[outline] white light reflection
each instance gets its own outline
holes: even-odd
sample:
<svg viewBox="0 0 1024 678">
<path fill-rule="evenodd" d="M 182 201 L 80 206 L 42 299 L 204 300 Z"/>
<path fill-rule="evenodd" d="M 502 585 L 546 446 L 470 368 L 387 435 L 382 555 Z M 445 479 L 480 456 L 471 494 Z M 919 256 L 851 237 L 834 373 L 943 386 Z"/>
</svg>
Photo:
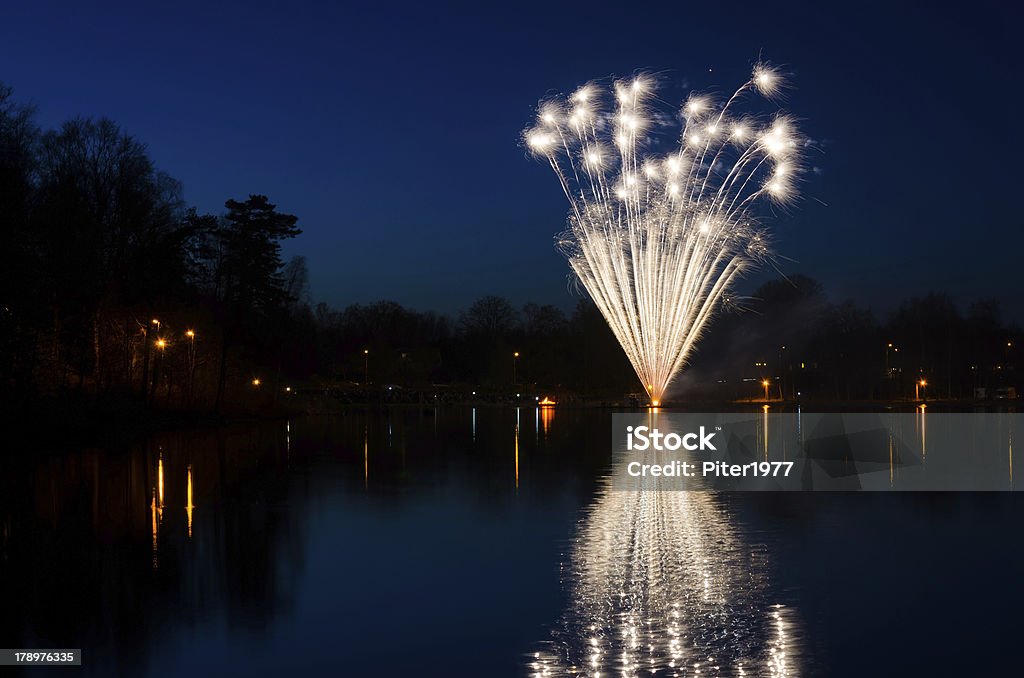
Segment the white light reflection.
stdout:
<svg viewBox="0 0 1024 678">
<path fill-rule="evenodd" d="M 922 403 L 917 409 L 919 414 L 919 422 L 920 440 L 922 463 L 926 461 L 927 454 L 926 419 L 926 405 Z"/>
<path fill-rule="evenodd" d="M 553 639 L 530 659 L 531 676 L 586 676 L 798 676 L 795 647 L 796 621 L 791 610 L 770 600 L 767 557 L 763 547 L 745 544 L 714 493 L 694 491 L 613 490 L 607 483 L 580 525 L 565 572 L 571 603 L 553 632 Z"/>
<path fill-rule="evenodd" d="M 162 455 L 162 450 L 158 454 L 157 477 L 156 485 L 152 491 L 152 498 L 150 507 L 151 513 L 152 555 L 152 565 L 155 570 L 159 565 L 159 533 L 162 522 L 162 513 L 164 505 L 164 473 Z"/>
<path fill-rule="evenodd" d="M 763 413 L 762 428 L 762 448 L 765 462 L 769 461 L 769 455 L 768 451 L 769 447 L 769 415 L 768 417 L 769 410 L 769 406 L 765 404 L 762 408 Z"/>
<path fill-rule="evenodd" d="M 888 435 L 888 444 L 889 466 L 889 475 L 890 487 L 894 487 L 894 455 L 893 434 L 890 428 Z"/>
<path fill-rule="evenodd" d="M 519 442 L 520 420 L 520 408 L 516 407 L 515 441 L 515 455 L 514 459 L 515 469 L 515 484 L 516 490 L 518 490 L 519 484 Z"/>
</svg>

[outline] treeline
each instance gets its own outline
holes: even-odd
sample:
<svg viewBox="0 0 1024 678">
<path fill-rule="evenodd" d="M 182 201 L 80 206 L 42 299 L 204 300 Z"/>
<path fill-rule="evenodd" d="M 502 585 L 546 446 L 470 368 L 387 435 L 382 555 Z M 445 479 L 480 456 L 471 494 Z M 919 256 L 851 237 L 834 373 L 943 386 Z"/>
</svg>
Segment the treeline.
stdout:
<svg viewBox="0 0 1024 678">
<path fill-rule="evenodd" d="M 180 184 L 157 169 L 143 145 L 109 120 L 71 119 L 56 130 L 40 130 L 31 109 L 14 101 L 9 90 L 0 86 L 0 215 L 7 259 L 0 269 L 0 396 L 19 401 L 52 394 L 115 395 L 156 406 L 226 410 L 271 404 L 302 390 L 333 391 L 350 398 L 421 398 L 425 392 L 510 398 L 516 392 L 560 394 L 562 398 L 616 399 L 642 389 L 606 324 L 591 303 L 581 300 L 571 314 L 549 305 L 514 306 L 503 297 L 485 296 L 453 318 L 382 302 L 338 310 L 312 302 L 305 259 L 282 260 L 281 243 L 300 234 L 297 217 L 281 212 L 262 194 L 226 202 L 223 214 L 201 214 L 185 205 Z M 793 276 L 766 284 L 747 299 L 747 312 L 724 312 L 712 321 L 676 385 L 674 396 L 712 399 L 789 398 L 863 399 L 908 397 L 922 387 L 931 398 L 1009 395 L 1017 383 L 1020 331 L 1002 321 L 996 301 L 979 301 L 962 310 L 943 294 L 908 300 L 884 321 L 850 302 L 832 303 L 813 279 Z"/>
<path fill-rule="evenodd" d="M 14 102 L 10 89 L 0 86 L 0 222 L 3 226 L 6 261 L 0 272 L 0 385 L 6 397 L 72 392 L 129 394 L 146 401 L 204 402 L 217 407 L 255 365 L 270 364 L 280 347 L 289 343 L 289 319 L 296 299 L 281 258 L 280 242 L 300 234 L 295 216 L 279 213 L 265 196 L 253 195 L 242 201 L 227 200 L 224 215 L 202 215 L 183 204 L 181 184 L 157 169 L 142 144 L 107 119 L 74 118 L 53 131 L 38 128 L 31 108 Z"/>
<path fill-rule="evenodd" d="M 770 399 L 843 400 L 873 399 L 1006 397 L 1020 387 L 1018 351 L 1021 329 L 1002 321 L 997 301 L 975 301 L 963 313 L 947 295 L 935 294 L 906 300 L 883 321 L 851 302 L 830 303 L 818 282 L 799 274 L 765 283 L 744 301 L 745 310 L 721 312 L 710 324 L 688 366 L 678 378 L 671 395 L 681 399 L 731 400 L 764 398 L 766 381 Z M 517 309 L 504 297 L 483 297 L 453 320 L 430 313 L 419 313 L 390 302 L 352 306 L 339 313 L 319 304 L 308 320 L 310 337 L 315 335 L 320 375 L 351 387 L 370 381 L 377 395 L 390 384 L 417 392 L 448 384 L 464 395 L 478 389 L 494 394 L 523 392 L 605 400 L 621 400 L 625 394 L 643 391 L 623 353 L 595 307 L 583 299 L 568 316 L 556 307 L 529 304 Z"/>
<path fill-rule="evenodd" d="M 463 395 L 478 390 L 499 398 L 516 391 L 571 391 L 577 393 L 622 393 L 623 388 L 631 389 L 636 377 L 610 331 L 593 305 L 582 301 L 570 316 L 552 305 L 527 304 L 518 309 L 502 296 L 484 296 L 453 319 L 430 312 L 418 312 L 387 301 L 366 305 L 353 305 L 340 312 L 318 303 L 308 322 L 310 335 L 315 337 L 320 374 L 328 383 L 351 387 L 357 384 L 390 385 L 417 392 L 443 386 Z"/>
<path fill-rule="evenodd" d="M 713 323 L 689 370 L 680 380 L 681 393 L 705 393 L 716 397 L 741 398 L 763 396 L 763 382 L 769 381 L 769 397 L 839 400 L 902 399 L 918 395 L 934 398 L 989 398 L 1010 396 L 1019 386 L 1020 328 L 1003 320 L 997 300 L 978 300 L 962 311 L 947 294 L 937 293 L 904 300 L 893 313 L 880 320 L 871 311 L 850 301 L 831 303 L 818 282 L 799 274 L 766 283 L 751 295 L 748 312 L 722 314 Z"/>
</svg>

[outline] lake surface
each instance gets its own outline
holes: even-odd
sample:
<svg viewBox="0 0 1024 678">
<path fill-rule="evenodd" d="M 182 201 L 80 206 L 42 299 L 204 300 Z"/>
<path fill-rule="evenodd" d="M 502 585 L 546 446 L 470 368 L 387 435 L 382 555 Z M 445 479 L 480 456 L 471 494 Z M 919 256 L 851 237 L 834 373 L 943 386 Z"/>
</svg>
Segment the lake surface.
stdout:
<svg viewBox="0 0 1024 678">
<path fill-rule="evenodd" d="M 622 492 L 608 489 L 612 458 L 609 411 L 523 408 L 393 409 L 160 435 L 128 450 L 77 450 L 42 458 L 31 449 L 9 450 L 0 465 L 0 647 L 82 648 L 84 674 L 138 676 L 223 675 L 539 675 L 832 676 L 1021 674 L 1019 616 L 1024 606 L 1024 499 L 1013 493 L 804 493 Z"/>
</svg>

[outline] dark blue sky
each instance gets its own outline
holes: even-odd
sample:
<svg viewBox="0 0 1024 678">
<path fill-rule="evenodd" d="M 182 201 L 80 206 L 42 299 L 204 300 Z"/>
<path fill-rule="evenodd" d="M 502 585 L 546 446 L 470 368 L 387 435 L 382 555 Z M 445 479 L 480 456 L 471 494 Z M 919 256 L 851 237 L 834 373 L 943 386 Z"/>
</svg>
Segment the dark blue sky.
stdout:
<svg viewBox="0 0 1024 678">
<path fill-rule="evenodd" d="M 803 128 L 822 148 L 807 160 L 823 172 L 809 177 L 796 210 L 771 223 L 785 268 L 820 278 L 833 299 L 852 297 L 884 313 L 898 298 L 943 289 L 962 302 L 979 296 L 1000 297 L 1009 316 L 1024 319 L 1020 290 L 1022 235 L 1018 204 L 1022 136 L 1018 15 L 972 1 L 954 10 L 884 4 L 666 2 L 597 4 L 293 3 L 109 3 L 101 10 L 75 3 L 20 3 L 0 10 L 0 79 L 15 89 L 16 98 L 37 105 L 43 126 L 55 126 L 72 115 L 109 116 L 146 143 L 158 166 L 184 182 L 186 200 L 203 211 L 220 211 L 226 198 L 264 192 L 284 210 L 298 215 L 304 232 L 286 251 L 309 257 L 315 298 L 336 305 L 387 298 L 419 308 L 456 311 L 487 292 L 570 307 L 565 263 L 551 244 L 568 208 L 549 168 L 527 159 L 517 141 L 540 96 L 573 88 L 588 79 L 642 69 L 664 73 L 664 99 L 682 101 L 687 87 L 730 89 L 742 82 L 759 52 L 795 75 L 786 108 L 805 120 Z"/>
</svg>

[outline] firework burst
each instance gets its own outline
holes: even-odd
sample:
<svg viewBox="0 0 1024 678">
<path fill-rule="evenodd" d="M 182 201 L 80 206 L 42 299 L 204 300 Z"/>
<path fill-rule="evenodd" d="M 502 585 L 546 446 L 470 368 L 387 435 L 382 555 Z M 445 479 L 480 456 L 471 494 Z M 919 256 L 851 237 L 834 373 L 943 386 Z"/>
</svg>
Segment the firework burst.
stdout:
<svg viewBox="0 0 1024 678">
<path fill-rule="evenodd" d="M 730 287 L 741 273 L 769 256 L 768 241 L 758 218 L 766 204 L 783 204 L 795 199 L 801 141 L 792 118 L 778 112 L 769 118 L 737 113 L 749 94 L 772 100 L 784 85 L 780 71 L 759 62 L 747 82 L 723 102 L 706 95 L 691 95 L 677 115 L 665 114 L 656 98 L 653 79 L 647 76 L 613 82 L 610 92 L 591 82 L 570 95 L 541 102 L 536 123 L 523 134 L 530 152 L 549 161 L 571 205 L 567 228 L 556 242 L 617 338 L 655 405 L 659 404 L 671 380 L 682 370 L 708 320 L 727 298 Z M 677 143 L 663 153 L 654 151 L 655 138 L 668 119 L 682 123 Z"/>
</svg>

